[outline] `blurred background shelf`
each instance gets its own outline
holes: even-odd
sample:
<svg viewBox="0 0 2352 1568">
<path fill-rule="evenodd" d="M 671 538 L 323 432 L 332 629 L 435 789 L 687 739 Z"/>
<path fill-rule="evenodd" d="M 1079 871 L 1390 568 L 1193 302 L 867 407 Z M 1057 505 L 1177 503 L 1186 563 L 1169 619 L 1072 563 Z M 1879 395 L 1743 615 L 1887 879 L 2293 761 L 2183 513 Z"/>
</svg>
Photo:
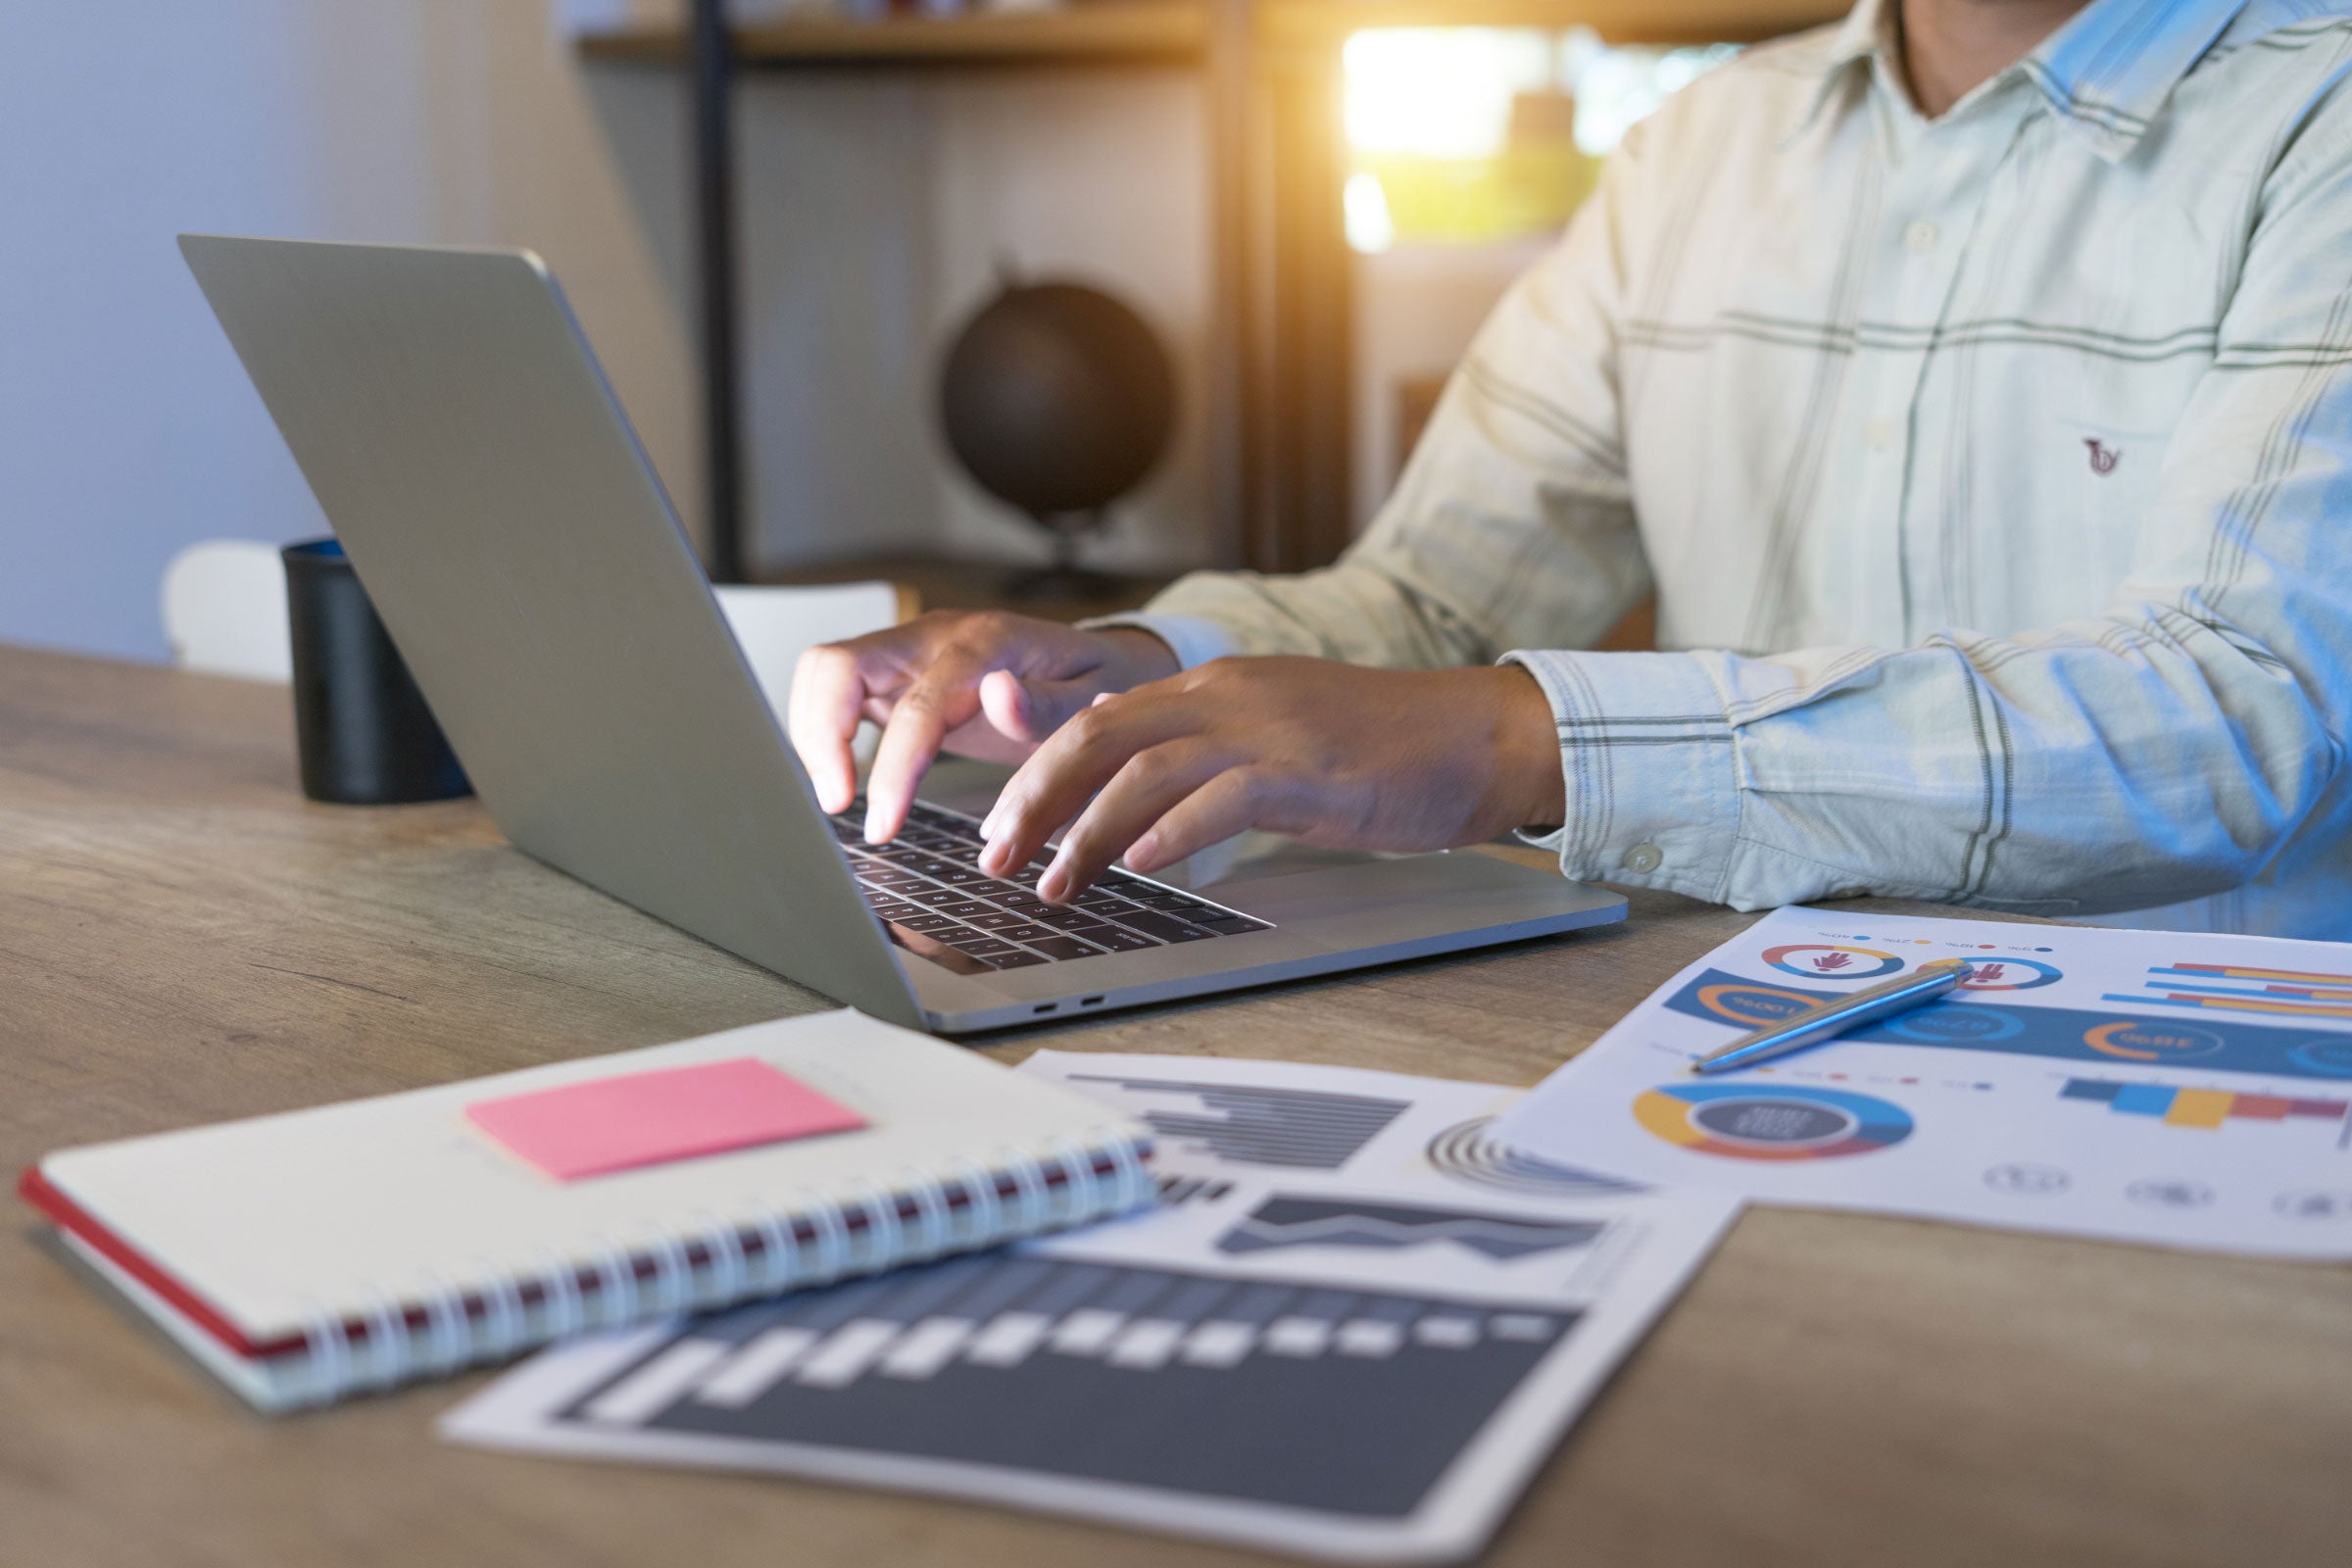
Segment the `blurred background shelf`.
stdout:
<svg viewBox="0 0 2352 1568">
<path fill-rule="evenodd" d="M 811 16 L 733 28 L 734 59 L 744 67 L 923 65 L 1184 64 L 1201 60 L 1209 38 L 1210 0 L 1081 0 L 1055 9 L 1007 13 L 975 12 L 940 17 L 901 13 L 869 21 Z M 1819 0 L 1265 0 L 1252 8 L 1254 36 L 1261 45 L 1325 48 L 1365 27 L 1590 27 L 1609 41 L 1664 44 L 1753 41 L 1817 24 L 1839 15 L 1839 7 Z M 679 62 L 688 55 L 688 33 L 682 27 L 640 24 L 584 33 L 579 44 L 583 56 L 610 62 Z"/>
<path fill-rule="evenodd" d="M 806 16 L 728 27 L 722 0 L 689 0 L 683 25 L 635 25 L 584 32 L 576 45 L 584 58 L 620 67 L 686 67 L 694 104 L 694 216 L 700 275 L 709 558 L 714 579 L 744 581 L 753 556 L 745 537 L 737 353 L 732 96 L 738 74 L 1169 68 L 1198 74 L 1206 118 L 1211 307 L 1205 343 L 1206 533 L 1212 564 L 1287 572 L 1328 564 L 1347 546 L 1360 513 L 1355 492 L 1389 480 L 1357 464 L 1353 253 L 1349 249 L 1349 152 L 1342 115 L 1342 58 L 1351 36 L 1393 28 L 1587 29 L 1611 46 L 1744 43 L 1831 22 L 1842 13 L 1838 0 L 1077 0 L 1052 10 L 933 16 L 903 12 L 868 21 Z M 967 563 L 942 562 L 930 604 L 966 599 Z"/>
</svg>

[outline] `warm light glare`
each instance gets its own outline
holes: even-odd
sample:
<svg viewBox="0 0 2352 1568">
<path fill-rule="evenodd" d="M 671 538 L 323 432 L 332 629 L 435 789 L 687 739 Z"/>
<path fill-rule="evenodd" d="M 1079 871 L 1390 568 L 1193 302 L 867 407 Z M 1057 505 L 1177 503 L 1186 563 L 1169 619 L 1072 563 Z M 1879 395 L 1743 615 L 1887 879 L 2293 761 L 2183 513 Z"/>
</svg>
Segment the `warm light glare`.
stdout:
<svg viewBox="0 0 2352 1568">
<path fill-rule="evenodd" d="M 1378 29 L 1353 33 L 1343 46 L 1346 126 L 1349 142 L 1358 152 L 1456 159 L 1492 158 L 1506 141 L 1513 96 L 1549 87 L 1556 75 L 1556 55 L 1548 36 L 1537 31 L 1465 27 Z"/>
<path fill-rule="evenodd" d="M 1348 142 L 1359 153 L 1452 159 L 1494 158 L 1508 140 L 1513 99 L 1519 94 L 1563 91 L 1576 97 L 1575 140 L 1582 153 L 1598 158 L 1613 150 L 1630 126 L 1655 110 L 1670 94 L 1739 54 L 1734 44 L 1665 50 L 1608 47 L 1588 27 L 1556 35 L 1530 29 L 1445 27 L 1371 29 L 1350 34 L 1342 49 Z"/>
<path fill-rule="evenodd" d="M 1396 232 L 1385 190 L 1377 176 L 1369 172 L 1356 172 L 1347 179 L 1343 193 L 1345 231 L 1350 248 L 1358 254 L 1377 254 L 1391 249 L 1396 239 Z"/>
<path fill-rule="evenodd" d="M 1345 126 L 1350 165 L 1343 194 L 1347 238 L 1359 255 L 1424 243 L 1480 244 L 1556 231 L 1591 188 L 1597 165 L 1637 122 L 1683 86 L 1739 53 L 1732 45 L 1668 50 L 1611 48 L 1591 30 L 1464 27 L 1363 29 L 1347 38 L 1342 53 Z"/>
</svg>

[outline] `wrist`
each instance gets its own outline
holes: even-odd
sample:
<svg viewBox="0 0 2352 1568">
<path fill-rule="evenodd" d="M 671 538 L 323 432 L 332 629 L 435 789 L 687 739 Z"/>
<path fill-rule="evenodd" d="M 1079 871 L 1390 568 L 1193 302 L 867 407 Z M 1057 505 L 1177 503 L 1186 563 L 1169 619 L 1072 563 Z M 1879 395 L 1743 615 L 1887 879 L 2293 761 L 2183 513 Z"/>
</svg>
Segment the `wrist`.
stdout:
<svg viewBox="0 0 2352 1568">
<path fill-rule="evenodd" d="M 1114 626 L 1090 632 L 1106 650 L 1101 668 L 1105 690 L 1122 691 L 1180 673 L 1182 666 L 1176 652 L 1162 639 L 1142 627 Z"/>
<path fill-rule="evenodd" d="M 1500 702 L 1495 723 L 1494 745 L 1502 804 L 1507 805 L 1510 828 L 1548 832 L 1565 822 L 1565 785 L 1557 724 L 1547 695 L 1532 673 L 1513 662 L 1494 667 Z"/>
</svg>

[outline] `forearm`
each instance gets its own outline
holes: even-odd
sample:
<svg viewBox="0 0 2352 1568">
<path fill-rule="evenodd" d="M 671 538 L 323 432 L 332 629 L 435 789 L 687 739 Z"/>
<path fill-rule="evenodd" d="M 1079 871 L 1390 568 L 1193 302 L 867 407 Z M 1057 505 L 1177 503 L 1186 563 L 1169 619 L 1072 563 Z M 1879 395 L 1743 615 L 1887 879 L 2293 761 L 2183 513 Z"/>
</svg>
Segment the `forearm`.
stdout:
<svg viewBox="0 0 2352 1568">
<path fill-rule="evenodd" d="M 2234 887 L 2254 876 L 2297 834 L 2343 809 L 2342 749 L 2311 688 L 2237 632 L 2168 609 L 2010 640 L 1939 638 L 1904 651 L 1826 650 L 1763 660 L 1715 653 L 1645 656 L 1517 655 L 1544 684 L 1561 735 L 1567 824 L 1552 840 L 1568 875 L 1637 882 L 1752 908 L 1857 891 L 2051 912 L 2097 912 L 2172 903 Z"/>
</svg>

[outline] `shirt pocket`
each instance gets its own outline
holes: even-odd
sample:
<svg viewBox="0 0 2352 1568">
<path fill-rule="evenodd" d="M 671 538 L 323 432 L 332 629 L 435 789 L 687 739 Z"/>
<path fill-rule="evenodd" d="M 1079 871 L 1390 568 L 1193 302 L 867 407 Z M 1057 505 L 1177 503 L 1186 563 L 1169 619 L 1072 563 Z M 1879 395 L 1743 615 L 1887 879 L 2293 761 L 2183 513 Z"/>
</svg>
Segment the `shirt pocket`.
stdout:
<svg viewBox="0 0 2352 1568">
<path fill-rule="evenodd" d="M 2106 606 L 2132 570 L 2150 512 L 2158 496 L 2160 468 L 2171 430 L 2127 426 L 2077 418 L 2061 422 L 2046 461 L 2056 468 L 2048 494 L 2072 514 L 2050 518 L 2050 523 L 2070 535 L 2053 554 L 2064 569 L 2062 578 L 2045 586 L 2059 598 L 2044 612 L 2047 620 L 2092 615 Z"/>
</svg>

